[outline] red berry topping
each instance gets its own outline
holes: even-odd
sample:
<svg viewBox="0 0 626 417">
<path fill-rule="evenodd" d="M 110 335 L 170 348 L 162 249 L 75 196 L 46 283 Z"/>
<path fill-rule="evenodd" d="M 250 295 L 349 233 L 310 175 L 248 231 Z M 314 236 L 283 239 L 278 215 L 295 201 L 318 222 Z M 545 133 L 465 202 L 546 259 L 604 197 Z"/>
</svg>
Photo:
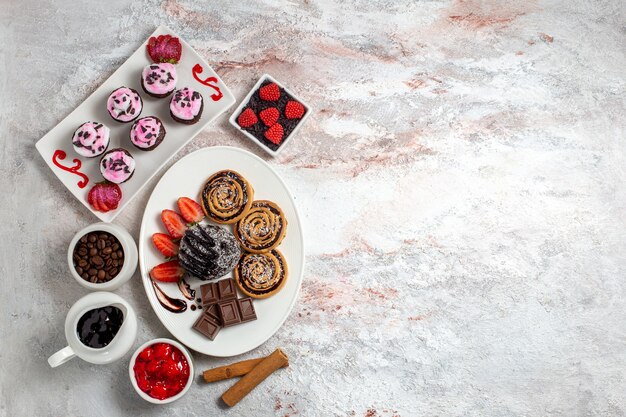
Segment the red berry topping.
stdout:
<svg viewBox="0 0 626 417">
<path fill-rule="evenodd" d="M 170 35 L 160 35 L 160 36 L 150 38 L 147 44 L 147 51 L 151 59 L 156 63 L 167 62 L 173 64 L 177 64 L 180 60 L 182 52 L 182 46 L 178 38 Z"/>
<path fill-rule="evenodd" d="M 269 127 L 273 125 L 277 122 L 280 115 L 278 109 L 272 107 L 262 110 L 259 114 L 259 116 L 265 125 Z"/>
<path fill-rule="evenodd" d="M 277 84 L 273 83 L 269 83 L 259 89 L 259 95 L 263 100 L 270 101 L 277 101 L 280 97 L 280 90 Z"/>
<path fill-rule="evenodd" d="M 201 206 L 195 201 L 187 197 L 180 197 L 177 202 L 180 213 L 184 220 L 189 223 L 197 223 L 201 221 L 205 216 L 204 212 Z"/>
<path fill-rule="evenodd" d="M 189 364 L 183 353 L 176 347 L 166 343 L 156 343 L 144 349 L 136 358 L 133 368 L 135 379 L 139 388 L 151 397 L 161 400 L 174 396 L 180 393 L 188 383 L 190 377 L 189 370 Z"/>
<path fill-rule="evenodd" d="M 175 257 L 178 254 L 179 246 L 169 235 L 162 233 L 155 233 L 152 237 L 153 243 L 157 250 L 167 258 Z"/>
<path fill-rule="evenodd" d="M 164 282 L 176 282 L 182 277 L 184 273 L 184 269 L 180 266 L 178 260 L 173 260 L 158 265 L 153 268 L 152 269 L 149 274 L 151 278 L 157 281 Z"/>
<path fill-rule="evenodd" d="M 305 109 L 303 105 L 299 102 L 295 101 L 288 101 L 285 108 L 285 115 L 287 119 L 300 119 L 304 115 Z"/>
<path fill-rule="evenodd" d="M 258 120 L 256 115 L 252 109 L 248 108 L 247 108 L 237 117 L 237 122 L 241 127 L 246 128 L 250 127 L 257 123 Z"/>
<path fill-rule="evenodd" d="M 167 230 L 170 236 L 174 239 L 178 239 L 182 238 L 187 228 L 184 220 L 179 214 L 172 210 L 163 210 L 162 212 L 161 219 Z"/>
<path fill-rule="evenodd" d="M 284 130 L 283 132 L 283 127 L 278 123 L 276 123 L 267 130 L 264 135 L 266 139 L 275 144 L 280 144 L 283 138 Z"/>
<path fill-rule="evenodd" d="M 105 181 L 100 183 L 95 184 L 89 192 L 87 198 L 89 203 L 95 211 L 106 212 L 116 209 L 122 197 L 122 192 L 120 187 L 116 184 Z"/>
</svg>

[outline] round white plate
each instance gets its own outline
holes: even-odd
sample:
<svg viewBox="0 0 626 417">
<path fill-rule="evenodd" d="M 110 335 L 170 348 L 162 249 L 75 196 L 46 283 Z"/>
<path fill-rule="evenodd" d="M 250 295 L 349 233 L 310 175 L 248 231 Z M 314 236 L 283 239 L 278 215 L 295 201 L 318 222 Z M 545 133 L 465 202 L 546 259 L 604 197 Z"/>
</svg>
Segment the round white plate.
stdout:
<svg viewBox="0 0 626 417">
<path fill-rule="evenodd" d="M 259 346 L 272 336 L 281 326 L 292 309 L 300 289 L 304 267 L 304 254 L 303 235 L 300 220 L 291 194 L 284 183 L 274 170 L 260 158 L 246 151 L 232 147 L 209 147 L 187 155 L 171 167 L 163 176 L 153 191 L 144 212 L 139 239 L 139 259 L 141 276 L 147 296 L 157 316 L 174 337 L 193 350 L 210 356 L 226 357 L 242 354 Z M 191 311 L 192 301 L 187 301 L 188 307 L 186 311 L 178 314 L 170 312 L 161 306 L 151 285 L 149 272 L 155 265 L 164 262 L 164 258 L 153 246 L 151 236 L 158 232 L 167 233 L 159 218 L 163 209 L 177 210 L 176 200 L 183 195 L 198 200 L 201 188 L 210 175 L 225 168 L 235 170 L 247 179 L 255 191 L 254 198 L 272 200 L 281 207 L 288 222 L 286 235 L 279 248 L 286 258 L 289 274 L 286 284 L 278 294 L 263 300 L 253 300 L 258 320 L 222 329 L 213 342 L 191 328 L 202 310 Z M 169 295 L 177 298 L 184 299 L 175 283 L 159 283 L 160 287 Z M 205 283 L 192 277 L 186 277 L 193 290 Z M 197 290 L 196 299 L 200 296 Z M 233 276 L 229 274 L 223 278 Z"/>
</svg>

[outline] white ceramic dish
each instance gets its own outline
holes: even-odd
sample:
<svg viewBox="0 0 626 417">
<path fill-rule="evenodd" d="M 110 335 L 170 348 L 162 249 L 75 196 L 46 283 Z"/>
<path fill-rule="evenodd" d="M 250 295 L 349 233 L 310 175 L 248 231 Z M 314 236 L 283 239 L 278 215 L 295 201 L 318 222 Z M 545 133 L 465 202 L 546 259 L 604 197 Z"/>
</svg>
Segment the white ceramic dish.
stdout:
<svg viewBox="0 0 626 417">
<path fill-rule="evenodd" d="M 177 66 L 178 81 L 177 88 L 188 86 L 200 92 L 204 100 L 204 109 L 199 123 L 187 125 L 174 122 L 169 113 L 169 104 L 171 96 L 161 99 L 152 98 L 142 90 L 141 83 L 141 70 L 151 62 L 145 48 L 147 40 L 93 93 L 70 114 L 35 144 L 37 149 L 52 170 L 74 196 L 102 221 L 111 222 L 164 164 L 211 122 L 235 103 L 235 98 L 226 86 L 200 55 L 181 39 L 182 49 L 181 61 Z M 87 200 L 88 192 L 94 184 L 103 180 L 99 167 L 100 157 L 86 158 L 78 155 L 73 149 L 71 138 L 77 127 L 87 121 L 98 121 L 111 128 L 109 150 L 118 147 L 122 147 L 128 150 L 136 160 L 136 169 L 132 179 L 120 185 L 123 197 L 117 209 L 106 213 L 98 212 L 92 209 Z M 106 109 L 106 101 L 111 92 L 121 86 L 131 87 L 138 91 L 143 100 L 143 110 L 140 117 L 155 115 L 163 121 L 167 133 L 162 143 L 152 151 L 141 151 L 133 146 L 129 138 L 129 133 L 132 123 L 120 123 L 112 119 Z M 177 35 L 167 28 L 159 27 L 151 36 L 166 34 Z"/>
<path fill-rule="evenodd" d="M 124 229 L 118 225 L 101 222 L 89 225 L 76 233 L 70 243 L 67 256 L 69 269 L 71 274 L 80 285 L 91 290 L 106 291 L 111 291 L 118 288 L 130 279 L 136 270 L 138 259 L 138 252 L 137 247 L 131 235 Z M 124 263 L 121 270 L 114 278 L 107 282 L 101 283 L 92 283 L 85 280 L 78 274 L 74 267 L 73 260 L 73 251 L 80 238 L 85 235 L 95 231 L 102 231 L 110 233 L 117 238 L 124 253 Z"/>
<path fill-rule="evenodd" d="M 137 321 L 136 314 L 132 306 L 119 296 L 109 292 L 93 292 L 79 299 L 71 308 L 66 317 L 64 330 L 68 345 L 48 358 L 48 362 L 51 367 L 57 367 L 77 356 L 88 362 L 96 364 L 108 364 L 120 359 L 130 350 L 136 338 L 137 330 Z M 117 307 L 123 312 L 123 323 L 115 337 L 107 346 L 97 349 L 86 346 L 78 339 L 77 324 L 81 317 L 90 310 L 111 305 Z"/>
<path fill-rule="evenodd" d="M 264 73 L 259 80 L 232 114 L 229 119 L 229 123 L 247 137 L 254 143 L 265 151 L 265 152 L 274 157 L 278 155 L 287 145 L 297 133 L 310 115 L 311 113 L 311 107 L 303 101 L 296 95 L 282 84 L 269 75 Z M 249 132 L 242 128 L 237 123 L 237 118 L 243 109 L 248 103 L 253 94 L 261 85 L 266 80 L 276 83 L 295 99 L 301 103 L 306 110 L 305 114 L 292 132 L 283 142 L 279 148 L 275 151 L 269 148 Z"/>
<path fill-rule="evenodd" d="M 155 188 L 147 204 L 142 222 L 139 240 L 139 259 L 141 275 L 147 296 L 156 314 L 167 329 L 181 342 L 195 351 L 209 355 L 223 357 L 239 355 L 257 347 L 266 341 L 280 328 L 292 309 L 300 289 L 304 267 L 304 255 L 303 234 L 299 217 L 291 194 L 277 173 L 262 159 L 244 150 L 230 147 L 212 147 L 197 151 L 181 159 L 166 172 Z M 253 300 L 258 320 L 222 329 L 213 342 L 191 328 L 201 313 L 200 309 L 193 311 L 189 308 L 184 313 L 175 314 L 163 308 L 156 297 L 149 275 L 150 268 L 164 261 L 163 257 L 153 246 L 151 239 L 152 234 L 165 231 L 160 219 L 162 209 L 176 209 L 176 202 L 180 195 L 198 199 L 202 186 L 210 175 L 225 168 L 237 171 L 250 182 L 255 191 L 254 198 L 272 200 L 281 207 L 288 222 L 286 236 L 279 247 L 287 262 L 289 270 L 288 280 L 282 290 L 274 296 L 261 300 Z M 160 287 L 170 296 L 183 299 L 176 283 L 159 283 Z M 192 289 L 196 289 L 205 282 L 193 278 L 187 278 Z"/>
<path fill-rule="evenodd" d="M 173 340 L 165 338 L 159 338 L 147 342 L 140 346 L 131 357 L 129 364 L 129 376 L 132 384 L 136 392 L 145 400 L 154 404 L 166 404 L 175 401 L 185 395 L 193 383 L 194 377 L 195 377 L 192 357 L 188 350 L 181 344 Z M 157 343 L 166 343 L 176 347 L 183 353 L 189 365 L 189 378 L 183 390 L 174 396 L 161 400 L 151 397 L 140 389 L 135 378 L 133 367 L 138 355 L 147 347 Z"/>
</svg>

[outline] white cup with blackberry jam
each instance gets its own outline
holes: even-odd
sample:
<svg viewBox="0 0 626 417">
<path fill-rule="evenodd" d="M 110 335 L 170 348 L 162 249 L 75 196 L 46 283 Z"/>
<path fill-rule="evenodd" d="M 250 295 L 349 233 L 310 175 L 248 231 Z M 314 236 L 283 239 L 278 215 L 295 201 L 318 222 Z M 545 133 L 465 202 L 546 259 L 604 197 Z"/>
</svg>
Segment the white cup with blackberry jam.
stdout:
<svg viewBox="0 0 626 417">
<path fill-rule="evenodd" d="M 70 243 L 68 250 L 68 263 L 71 274 L 80 285 L 91 290 L 110 291 L 117 289 L 131 278 L 137 268 L 138 256 L 137 247 L 131 235 L 120 226 L 108 223 L 96 223 L 88 226 L 76 233 Z"/>
<path fill-rule="evenodd" d="M 51 367 L 57 367 L 76 357 L 94 364 L 108 364 L 122 358 L 131 348 L 136 338 L 137 332 L 137 318 L 134 310 L 122 297 L 110 292 L 93 292 L 79 299 L 70 309 L 65 319 L 65 335 L 68 345 L 48 358 L 48 362 Z"/>
</svg>

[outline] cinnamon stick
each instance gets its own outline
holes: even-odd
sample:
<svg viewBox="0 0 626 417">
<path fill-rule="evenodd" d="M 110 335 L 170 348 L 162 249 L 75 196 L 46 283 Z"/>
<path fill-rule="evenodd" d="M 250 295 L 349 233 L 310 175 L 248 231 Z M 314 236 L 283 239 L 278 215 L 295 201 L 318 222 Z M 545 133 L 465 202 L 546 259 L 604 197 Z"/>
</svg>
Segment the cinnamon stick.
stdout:
<svg viewBox="0 0 626 417">
<path fill-rule="evenodd" d="M 228 390 L 222 396 L 222 400 L 230 407 L 234 406 L 264 380 L 275 371 L 280 368 L 288 365 L 288 358 L 280 349 L 276 349 L 274 352 L 265 358 L 248 373 L 244 376 Z"/>
<path fill-rule="evenodd" d="M 250 359 L 219 367 L 207 370 L 203 372 L 203 379 L 208 383 L 227 379 L 244 375 L 248 373 L 263 360 L 266 358 L 262 357 L 260 358 Z M 288 366 L 287 362 L 284 366 Z"/>
</svg>

